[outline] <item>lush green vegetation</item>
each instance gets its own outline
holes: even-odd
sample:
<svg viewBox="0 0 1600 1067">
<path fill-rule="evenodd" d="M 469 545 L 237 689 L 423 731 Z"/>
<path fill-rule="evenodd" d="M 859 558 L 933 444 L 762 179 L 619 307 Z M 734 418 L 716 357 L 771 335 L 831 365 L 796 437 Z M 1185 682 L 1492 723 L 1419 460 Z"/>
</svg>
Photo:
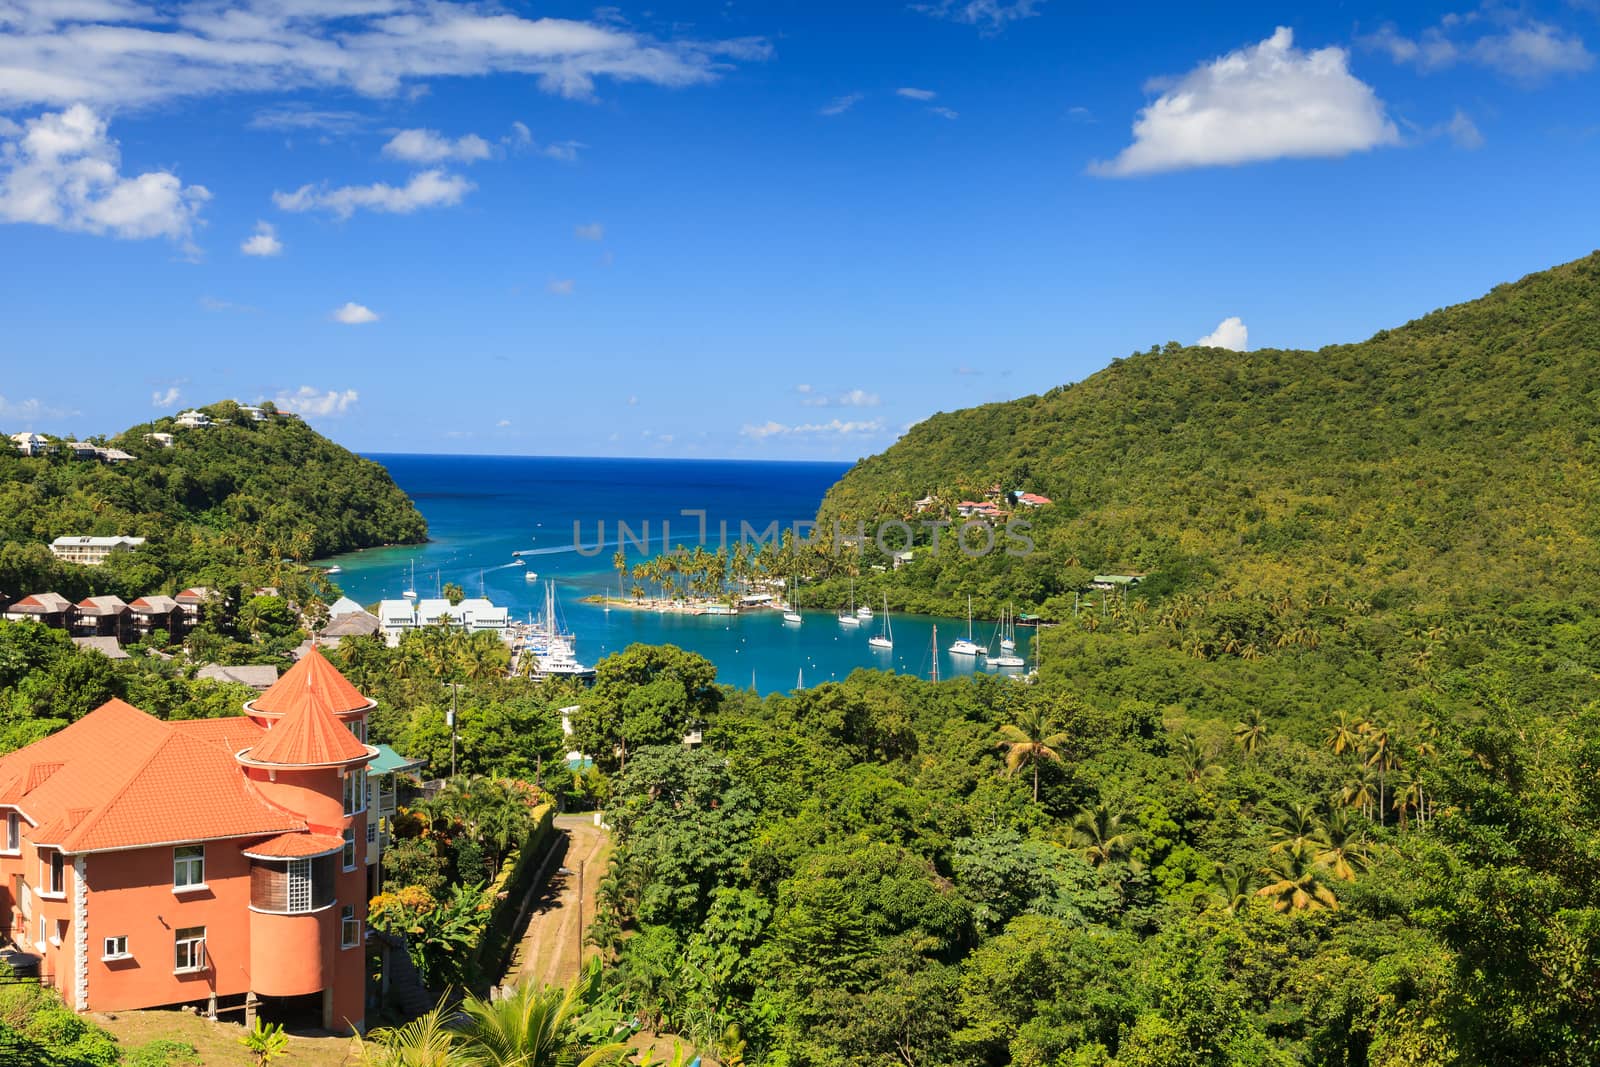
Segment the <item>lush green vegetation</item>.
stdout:
<svg viewBox="0 0 1600 1067">
<path fill-rule="evenodd" d="M 53 990 L 41 987 L 37 982 L 15 980 L 9 967 L 0 962 L 0 1064 L 37 1065 L 45 1067 L 193 1067 L 200 1063 L 193 1045 L 159 1038 L 131 1048 L 121 1047 L 114 1036 L 70 1009 Z"/>
<path fill-rule="evenodd" d="M 614 772 L 609 815 L 620 843 L 590 935 L 613 956 L 609 979 L 625 1010 L 714 1052 L 734 1024 L 753 1062 L 776 1064 L 1316 1064 L 1587 1063 L 1600 1053 L 1600 1008 L 1588 981 L 1600 942 L 1600 702 L 1600 622 L 1543 615 L 1503 631 L 1460 663 L 1440 654 L 1424 672 L 1363 646 L 1362 631 L 1261 659 L 1204 659 L 1128 632 L 1051 631 L 1043 679 L 1033 686 L 991 679 L 936 684 L 873 672 L 766 701 L 732 689 L 705 712 L 706 745 L 637 746 Z"/>
<path fill-rule="evenodd" d="M 1009 600 L 1059 619 L 1071 616 L 1075 593 L 1094 572 L 1149 572 L 1157 577 L 1148 594 L 1225 589 L 1276 596 L 1328 589 L 1338 598 L 1449 607 L 1462 601 L 1490 604 L 1554 595 L 1592 602 L 1600 556 L 1600 389 L 1593 371 L 1600 358 L 1600 258 L 1599 254 L 1500 287 L 1479 300 L 1444 309 L 1360 343 L 1307 351 L 1258 350 L 1244 353 L 1171 344 L 1123 359 L 1083 381 L 1039 395 L 929 417 L 882 454 L 860 461 L 828 494 L 818 514 L 826 541 L 836 520 L 850 533 L 888 517 L 909 520 L 924 544 L 914 563 L 891 577 L 873 574 L 877 556 L 815 559 L 806 571 L 836 579 L 807 603 L 844 602 L 843 569 L 858 562 L 869 578 L 856 589 L 874 603 L 882 584 L 894 606 L 958 614 L 970 592 L 987 618 Z M 949 530 L 935 559 L 921 521 L 945 515 L 950 502 L 979 497 L 994 483 L 1050 496 L 1053 506 L 1017 511 L 1032 522 L 1037 551 L 1024 561 L 996 552 L 977 563 L 952 550 Z M 911 504 L 928 493 L 944 503 L 920 516 Z"/>
<path fill-rule="evenodd" d="M 176 430 L 170 418 L 135 426 L 116 436 L 91 440 L 135 455 L 137 460 L 113 466 L 59 454 L 28 459 L 6 445 L 0 448 L 0 593 L 15 596 L 52 589 L 72 599 L 107 592 L 128 598 L 155 592 L 174 593 L 184 586 L 284 585 L 293 568 L 284 564 L 381 544 L 425 541 L 426 522 L 381 466 L 347 452 L 297 419 L 250 420 L 230 401 L 200 409 L 228 423 L 197 430 Z M 44 547 L 58 535 L 120 535 L 145 536 L 150 543 L 95 568 L 61 564 Z M 163 448 L 143 436 L 156 430 L 174 433 L 174 446 Z"/>
</svg>

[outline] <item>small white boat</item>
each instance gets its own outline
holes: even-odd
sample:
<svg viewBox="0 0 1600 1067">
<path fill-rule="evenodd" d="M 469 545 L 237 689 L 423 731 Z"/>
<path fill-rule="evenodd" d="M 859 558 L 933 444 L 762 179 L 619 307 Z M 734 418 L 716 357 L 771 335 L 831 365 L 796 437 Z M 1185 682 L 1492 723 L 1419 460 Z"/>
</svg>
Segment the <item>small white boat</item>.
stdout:
<svg viewBox="0 0 1600 1067">
<path fill-rule="evenodd" d="M 973 640 L 972 629 L 971 599 L 969 594 L 969 629 L 967 637 L 954 641 L 948 650 L 952 655 L 967 656 L 975 656 L 986 655 L 986 649 Z"/>
<path fill-rule="evenodd" d="M 800 625 L 804 621 L 798 611 L 798 581 L 796 581 L 793 595 L 791 599 L 791 604 L 786 609 L 783 615 L 783 621 L 787 624 Z"/>
<path fill-rule="evenodd" d="M 874 617 L 873 609 L 867 606 L 863 605 L 856 610 L 856 616 L 860 619 L 870 619 Z"/>
<path fill-rule="evenodd" d="M 516 567 L 526 567 L 526 561 L 520 558 L 515 558 L 510 565 Z"/>
<path fill-rule="evenodd" d="M 892 632 L 885 594 L 884 599 L 883 627 L 880 633 L 870 638 L 868 643 L 872 648 L 880 650 L 892 650 L 893 646 Z"/>
<path fill-rule="evenodd" d="M 1013 653 L 1016 647 L 1015 638 L 1015 629 L 1014 612 L 1009 604 L 1002 622 L 1002 628 L 1000 644 L 1000 649 L 1005 653 Z"/>
<path fill-rule="evenodd" d="M 1009 669 L 1013 668 L 1019 669 L 1025 666 L 1024 658 L 1009 653 L 998 656 L 987 657 L 986 662 L 989 667 L 994 668 Z"/>
<path fill-rule="evenodd" d="M 531 583 L 539 581 L 539 576 L 537 572 L 529 571 L 525 573 L 525 581 Z"/>
<path fill-rule="evenodd" d="M 850 596 L 851 606 L 842 610 L 836 618 L 840 625 L 850 627 L 859 626 L 860 620 L 854 608 L 853 583 L 852 578 Z"/>
<path fill-rule="evenodd" d="M 325 574 L 330 575 L 336 575 L 342 573 L 342 567 L 336 565 L 325 568 Z"/>
<path fill-rule="evenodd" d="M 413 600 L 417 600 L 417 592 L 415 591 L 414 560 L 410 564 L 410 575 L 408 587 L 403 590 L 401 595 L 404 599 Z"/>
</svg>

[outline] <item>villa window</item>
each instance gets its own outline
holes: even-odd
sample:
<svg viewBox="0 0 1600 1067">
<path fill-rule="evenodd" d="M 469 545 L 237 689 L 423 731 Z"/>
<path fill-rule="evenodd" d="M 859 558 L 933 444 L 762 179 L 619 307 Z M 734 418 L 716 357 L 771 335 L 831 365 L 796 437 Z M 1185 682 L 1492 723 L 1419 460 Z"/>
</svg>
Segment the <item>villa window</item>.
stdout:
<svg viewBox="0 0 1600 1067">
<path fill-rule="evenodd" d="M 365 807 L 365 783 L 366 775 L 364 771 L 357 770 L 346 773 L 343 782 L 343 811 L 345 815 L 354 815 Z"/>
<path fill-rule="evenodd" d="M 6 851 L 16 853 L 20 851 L 21 834 L 20 815 L 14 811 L 7 815 L 6 838 Z"/>
<path fill-rule="evenodd" d="M 51 851 L 47 860 L 41 861 L 46 867 L 44 880 L 45 884 L 44 894 L 52 896 L 61 896 L 65 894 L 64 873 L 64 855 L 58 851 Z"/>
<path fill-rule="evenodd" d="M 307 859 L 255 859 L 251 868 L 251 894 L 250 905 L 253 910 L 277 914 L 300 914 L 317 911 L 334 904 L 335 858 L 331 855 Z"/>
<path fill-rule="evenodd" d="M 173 885 L 175 890 L 205 888 L 205 854 L 204 845 L 180 846 L 174 849 L 174 874 Z"/>
<path fill-rule="evenodd" d="M 48 932 L 48 921 L 45 916 L 40 915 L 37 922 L 38 928 L 38 937 L 36 943 L 36 948 L 42 952 L 47 944 Z"/>
<path fill-rule="evenodd" d="M 344 842 L 342 857 L 343 866 L 346 871 L 354 869 L 356 863 L 355 840 L 355 832 L 352 828 L 348 828 L 343 831 L 342 835 Z"/>
<path fill-rule="evenodd" d="M 347 723 L 347 727 L 352 734 L 356 739 L 364 744 L 366 743 L 366 730 L 365 723 L 361 720 L 353 720 Z"/>
<path fill-rule="evenodd" d="M 356 917 L 354 905 L 344 905 L 341 911 L 341 948 L 348 948 L 354 947 L 360 944 L 361 937 L 360 922 Z"/>
<path fill-rule="evenodd" d="M 179 928 L 175 934 L 175 972 L 180 973 L 189 973 L 203 970 L 206 966 L 205 945 L 206 927 Z"/>
<path fill-rule="evenodd" d="M 107 961 L 125 959 L 129 957 L 126 934 L 112 937 L 104 937 L 103 942 L 103 954 L 102 959 Z"/>
</svg>

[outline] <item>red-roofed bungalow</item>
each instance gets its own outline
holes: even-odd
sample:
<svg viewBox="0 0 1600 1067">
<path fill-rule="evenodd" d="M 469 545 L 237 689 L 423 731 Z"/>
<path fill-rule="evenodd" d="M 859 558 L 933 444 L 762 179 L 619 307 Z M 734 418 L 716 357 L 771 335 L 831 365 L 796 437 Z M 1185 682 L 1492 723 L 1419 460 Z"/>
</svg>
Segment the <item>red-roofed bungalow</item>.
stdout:
<svg viewBox="0 0 1600 1067">
<path fill-rule="evenodd" d="M 328 1029 L 364 1028 L 365 956 L 363 941 L 369 891 L 368 864 L 376 858 L 366 831 L 368 796 L 365 767 L 378 752 L 365 743 L 366 714 L 373 706 L 320 653 L 305 657 L 235 718 L 165 722 L 114 699 L 61 731 L 0 759 L 0 906 L 11 940 L 41 957 L 41 974 L 78 1010 L 116 1011 L 191 1003 L 258 1004 L 265 1017 L 301 1015 L 314 1006 Z"/>
</svg>

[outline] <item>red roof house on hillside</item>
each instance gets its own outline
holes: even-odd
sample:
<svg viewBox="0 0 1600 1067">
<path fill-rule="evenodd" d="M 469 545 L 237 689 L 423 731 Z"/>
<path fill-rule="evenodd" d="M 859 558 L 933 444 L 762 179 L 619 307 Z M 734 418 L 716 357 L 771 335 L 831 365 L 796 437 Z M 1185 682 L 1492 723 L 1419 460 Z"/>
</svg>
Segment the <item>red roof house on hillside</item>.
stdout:
<svg viewBox="0 0 1600 1067">
<path fill-rule="evenodd" d="M 306 657 L 236 718 L 165 722 L 114 699 L 65 729 L 0 759 L 0 911 L 12 942 L 41 956 L 41 973 L 79 1010 L 123 1010 L 212 1001 L 258 1002 L 264 1016 L 302 1016 L 315 1009 L 328 1029 L 363 1028 L 368 864 L 377 859 L 366 830 L 368 794 L 364 768 L 378 752 L 364 743 L 366 713 L 373 707 L 319 653 Z"/>
</svg>

